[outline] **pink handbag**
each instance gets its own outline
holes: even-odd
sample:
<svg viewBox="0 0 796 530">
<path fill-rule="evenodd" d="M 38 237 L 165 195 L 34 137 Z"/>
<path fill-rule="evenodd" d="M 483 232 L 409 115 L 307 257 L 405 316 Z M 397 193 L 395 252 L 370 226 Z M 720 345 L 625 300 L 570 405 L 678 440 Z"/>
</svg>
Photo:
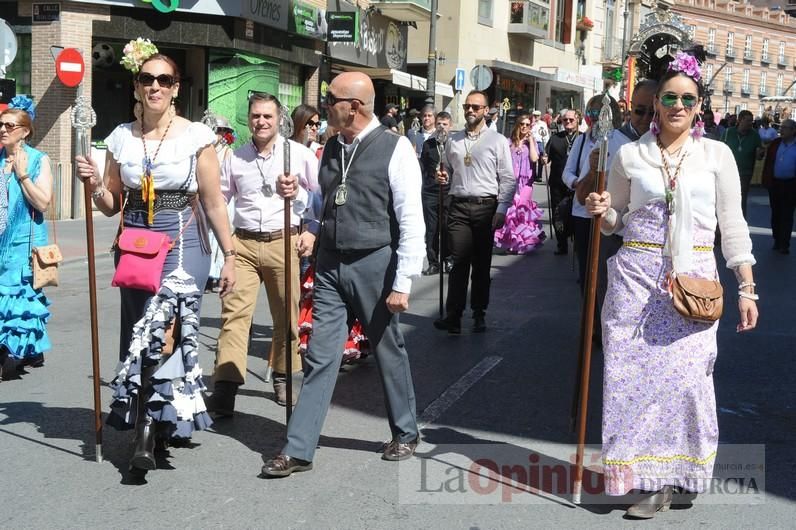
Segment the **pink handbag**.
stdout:
<svg viewBox="0 0 796 530">
<path fill-rule="evenodd" d="M 172 246 L 170 237 L 166 234 L 140 228 L 124 228 L 117 243 L 121 255 L 112 282 L 112 286 L 143 290 L 153 293 L 157 292 L 161 284 L 162 273 L 167 255 Z"/>
</svg>

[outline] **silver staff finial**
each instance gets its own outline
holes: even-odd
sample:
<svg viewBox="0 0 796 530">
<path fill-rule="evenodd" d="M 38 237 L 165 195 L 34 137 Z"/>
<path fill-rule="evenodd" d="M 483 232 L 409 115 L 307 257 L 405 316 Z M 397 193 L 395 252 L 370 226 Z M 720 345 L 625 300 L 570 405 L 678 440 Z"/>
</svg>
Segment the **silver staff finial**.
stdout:
<svg viewBox="0 0 796 530">
<path fill-rule="evenodd" d="M 290 111 L 287 106 L 282 106 L 280 110 L 280 114 L 279 133 L 285 138 L 291 138 L 293 135 L 293 121 L 290 115 Z"/>
<path fill-rule="evenodd" d="M 602 106 L 599 115 L 596 131 L 596 137 L 599 139 L 607 138 L 613 129 L 613 115 L 611 107 L 611 99 L 607 92 L 603 95 Z"/>
<path fill-rule="evenodd" d="M 87 97 L 81 94 L 76 97 L 70 116 L 73 128 L 75 129 L 76 135 L 76 143 L 77 149 L 81 155 L 86 156 L 90 155 L 90 131 L 96 124 L 96 113 L 92 108 Z"/>
</svg>

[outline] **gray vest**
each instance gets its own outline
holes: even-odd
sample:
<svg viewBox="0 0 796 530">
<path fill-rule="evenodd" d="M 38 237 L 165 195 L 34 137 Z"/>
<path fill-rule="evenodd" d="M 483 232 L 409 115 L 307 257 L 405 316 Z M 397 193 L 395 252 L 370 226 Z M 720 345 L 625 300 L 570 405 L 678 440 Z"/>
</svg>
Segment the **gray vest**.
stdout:
<svg viewBox="0 0 796 530">
<path fill-rule="evenodd" d="M 365 136 L 357 148 L 353 160 L 346 156 L 346 165 L 351 164 L 346 179 L 347 199 L 344 205 L 335 205 L 335 193 L 342 179 L 341 158 L 342 145 L 334 138 L 325 145 L 318 178 L 324 199 L 319 244 L 321 248 L 342 251 L 368 250 L 381 248 L 387 245 L 397 246 L 399 231 L 393 208 L 393 201 L 389 180 L 389 164 L 398 141 L 400 137 L 383 126 L 379 126 Z"/>
</svg>

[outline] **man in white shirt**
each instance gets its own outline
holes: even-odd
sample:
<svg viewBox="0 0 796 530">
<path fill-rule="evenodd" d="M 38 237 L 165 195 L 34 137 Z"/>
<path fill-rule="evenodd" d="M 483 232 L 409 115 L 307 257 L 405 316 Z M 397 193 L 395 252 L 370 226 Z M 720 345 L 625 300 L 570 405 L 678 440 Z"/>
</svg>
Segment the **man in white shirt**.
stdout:
<svg viewBox="0 0 796 530">
<path fill-rule="evenodd" d="M 284 139 L 278 132 L 281 105 L 273 95 L 255 92 L 249 99 L 249 126 L 253 140 L 239 147 L 222 165 L 222 191 L 227 199 L 235 199 L 233 243 L 236 253 L 237 288 L 222 299 L 221 329 L 218 339 L 213 394 L 208 401 L 207 408 L 218 416 L 232 416 L 238 386 L 245 383 L 248 351 L 249 333 L 261 283 L 265 284 L 274 327 L 272 340 L 275 400 L 281 405 L 286 405 L 286 331 L 285 313 L 284 198 L 292 198 L 291 237 L 295 246 L 301 216 L 309 201 L 307 189 L 317 189 L 317 159 L 312 151 L 298 143 Z M 297 337 L 298 303 L 300 294 L 298 257 L 292 252 L 291 313 L 290 333 L 293 337 L 292 366 L 294 373 L 301 369 Z M 291 176 L 284 177 L 284 141 L 289 141 L 291 156 Z"/>
<path fill-rule="evenodd" d="M 313 332 L 305 359 L 307 367 L 299 401 L 288 425 L 287 442 L 280 454 L 266 461 L 261 473 L 268 477 L 284 477 L 296 472 L 310 470 L 339 369 L 341 352 L 347 337 L 349 311 L 360 320 L 376 357 L 383 388 L 392 438 L 383 450 L 382 459 L 390 461 L 406 460 L 413 455 L 418 442 L 414 391 L 408 357 L 399 325 L 399 314 L 408 309 L 412 279 L 421 273 L 425 251 L 421 196 L 421 171 L 410 142 L 380 126 L 373 114 L 374 88 L 369 76 L 356 72 L 339 74 L 330 84 L 327 94 L 329 124 L 341 132 L 338 137 L 327 142 L 321 162 L 319 177 L 324 205 L 321 212 L 313 300 Z M 315 242 L 313 234 L 305 233 L 299 241 L 298 252 L 309 255 Z"/>
<path fill-rule="evenodd" d="M 419 130 L 411 129 L 407 135 L 415 150 L 418 160 L 422 153 L 424 143 L 435 131 L 435 111 L 434 107 L 430 105 L 426 105 L 421 112 L 421 127 Z"/>
</svg>

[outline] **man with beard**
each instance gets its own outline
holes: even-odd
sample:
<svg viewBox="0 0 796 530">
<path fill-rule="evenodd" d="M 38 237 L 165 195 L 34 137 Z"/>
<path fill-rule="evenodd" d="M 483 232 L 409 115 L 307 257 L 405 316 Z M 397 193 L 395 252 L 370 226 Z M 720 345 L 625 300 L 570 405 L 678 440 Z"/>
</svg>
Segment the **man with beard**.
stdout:
<svg viewBox="0 0 796 530">
<path fill-rule="evenodd" d="M 471 266 L 472 270 L 472 288 L 470 302 L 474 321 L 473 332 L 486 331 L 485 313 L 489 302 L 490 272 L 494 231 L 504 225 L 506 213 L 513 200 L 516 182 L 509 145 L 505 137 L 487 127 L 484 119 L 488 108 L 488 98 L 483 92 L 472 91 L 467 95 L 463 108 L 466 120 L 466 129 L 451 134 L 446 150 L 448 166 L 436 174 L 439 184 L 450 184 L 451 203 L 447 223 L 449 248 L 453 264 L 450 274 L 446 306 L 446 317 L 434 321 L 434 326 L 454 335 L 461 334 L 461 318 L 465 309 Z"/>
<path fill-rule="evenodd" d="M 561 111 L 560 119 L 562 130 L 551 136 L 542 159 L 544 165 L 550 163 L 549 180 L 551 202 L 549 206 L 552 210 L 554 215 L 554 231 L 557 244 L 557 248 L 554 252 L 555 255 L 566 255 L 568 251 L 568 240 L 570 227 L 568 222 L 571 215 L 571 207 L 572 193 L 562 180 L 562 175 L 573 144 L 579 134 L 578 125 L 578 118 L 575 111 L 566 109 Z"/>
</svg>

